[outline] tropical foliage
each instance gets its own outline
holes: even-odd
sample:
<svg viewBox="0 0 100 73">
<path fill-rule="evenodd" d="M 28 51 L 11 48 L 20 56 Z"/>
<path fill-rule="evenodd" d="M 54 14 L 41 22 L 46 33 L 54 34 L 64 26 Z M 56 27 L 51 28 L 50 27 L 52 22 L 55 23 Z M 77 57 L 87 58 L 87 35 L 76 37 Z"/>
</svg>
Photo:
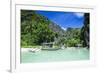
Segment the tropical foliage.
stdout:
<svg viewBox="0 0 100 73">
<path fill-rule="evenodd" d="M 53 42 L 54 41 L 54 37 L 57 37 L 57 33 L 56 32 L 52 32 L 54 31 L 49 28 L 50 23 L 53 23 L 51 22 L 45 17 L 38 14 L 34 11 L 28 10 L 21 10 L 21 45 L 23 46 L 27 46 L 25 45 L 29 46 L 36 45 L 41 45 L 41 43 L 46 42 Z"/>
<path fill-rule="evenodd" d="M 85 15 L 86 19 L 84 23 L 84 25 L 81 30 L 81 28 L 67 28 L 67 30 L 63 30 L 60 26 L 51 21 L 46 17 L 43 16 L 39 14 L 35 11 L 29 10 L 21 10 L 21 47 L 28 46 L 35 46 L 40 45 L 45 42 L 55 42 L 55 45 L 58 46 L 65 45 L 67 47 L 74 47 L 78 45 L 76 44 L 83 44 L 80 46 L 82 46 L 86 47 L 89 42 L 86 41 L 90 39 L 89 38 L 87 35 L 87 38 L 85 38 L 87 34 L 88 35 L 89 33 L 89 24 L 88 22 L 90 21 L 86 21 L 89 19 L 88 13 L 86 14 Z M 88 33 L 86 33 L 87 31 Z"/>
</svg>

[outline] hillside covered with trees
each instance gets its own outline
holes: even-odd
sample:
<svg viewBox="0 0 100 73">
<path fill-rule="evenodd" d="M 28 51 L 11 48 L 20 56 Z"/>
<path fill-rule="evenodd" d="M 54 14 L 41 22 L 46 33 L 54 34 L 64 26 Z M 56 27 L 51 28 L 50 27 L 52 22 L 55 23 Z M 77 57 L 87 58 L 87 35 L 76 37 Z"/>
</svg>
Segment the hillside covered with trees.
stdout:
<svg viewBox="0 0 100 73">
<path fill-rule="evenodd" d="M 55 23 L 51 21 L 46 17 L 39 14 L 35 11 L 31 10 L 21 10 L 21 47 L 23 47 L 27 46 L 27 47 L 31 46 L 35 46 L 40 45 L 45 42 L 56 42 L 55 45 L 57 46 L 61 45 L 65 45 L 65 47 L 75 47 L 79 44 L 81 44 L 81 46 L 86 47 L 88 46 L 89 48 L 89 14 L 87 13 L 84 14 L 85 18 L 84 22 L 84 26 L 81 28 L 72 28 L 70 27 L 65 30 L 63 30 L 60 26 Z"/>
<path fill-rule="evenodd" d="M 53 42 L 55 37 L 58 37 L 59 34 L 60 36 L 63 31 L 59 26 L 48 20 L 49 19 L 45 17 L 38 14 L 34 11 L 28 10 L 21 10 L 21 45 L 24 46 L 30 46 L 37 45 L 41 45 L 41 43 L 46 42 Z"/>
</svg>

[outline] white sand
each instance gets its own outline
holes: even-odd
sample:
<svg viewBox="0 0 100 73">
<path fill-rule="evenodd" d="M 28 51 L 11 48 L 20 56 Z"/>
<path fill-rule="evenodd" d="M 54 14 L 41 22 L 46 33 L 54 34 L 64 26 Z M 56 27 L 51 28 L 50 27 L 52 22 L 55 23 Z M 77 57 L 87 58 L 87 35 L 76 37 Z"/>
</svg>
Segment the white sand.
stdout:
<svg viewBox="0 0 100 73">
<path fill-rule="evenodd" d="M 23 52 L 26 52 L 31 50 L 32 51 L 40 51 L 42 49 L 32 48 L 21 48 L 22 53 Z"/>
<path fill-rule="evenodd" d="M 26 52 L 32 49 L 35 49 L 33 48 L 21 48 L 21 49 L 22 52 Z"/>
</svg>

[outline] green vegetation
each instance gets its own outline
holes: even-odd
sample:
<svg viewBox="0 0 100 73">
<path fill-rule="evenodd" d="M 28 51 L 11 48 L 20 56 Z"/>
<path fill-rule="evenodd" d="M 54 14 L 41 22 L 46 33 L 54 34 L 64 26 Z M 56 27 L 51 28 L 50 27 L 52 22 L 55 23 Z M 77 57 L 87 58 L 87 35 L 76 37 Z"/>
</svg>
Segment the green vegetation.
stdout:
<svg viewBox="0 0 100 73">
<path fill-rule="evenodd" d="M 57 33 L 56 32 L 52 32 L 54 31 L 50 29 L 49 26 L 52 22 L 49 21 L 46 17 L 39 15 L 34 11 L 26 10 L 21 10 L 21 44 L 22 48 L 23 46 L 27 46 L 40 45 L 44 42 L 53 42 L 54 41 L 54 37 L 57 37 Z"/>
<path fill-rule="evenodd" d="M 77 46 L 77 44 L 81 44 L 80 35 L 81 29 L 79 28 L 68 28 L 66 33 L 67 41 L 66 42 L 69 47 L 73 46 Z"/>
<path fill-rule="evenodd" d="M 34 47 L 41 46 L 42 43 L 47 42 L 47 43 L 51 42 L 55 42 L 55 45 L 53 46 L 57 46 L 56 47 L 64 45 L 66 47 L 77 47 L 78 44 L 81 44 L 81 46 L 86 47 L 88 46 L 89 48 L 89 41 L 87 43 L 87 40 L 89 40 L 89 35 L 88 37 L 89 33 L 89 21 L 86 21 L 90 18 L 89 17 L 88 13 L 85 14 L 86 19 L 84 23 L 84 26 L 81 28 L 67 28 L 66 32 L 65 30 L 64 30 L 58 25 L 52 22 L 47 18 L 43 16 L 38 14 L 34 11 L 30 10 L 21 10 L 21 47 Z M 87 38 L 86 36 L 87 34 Z"/>
</svg>

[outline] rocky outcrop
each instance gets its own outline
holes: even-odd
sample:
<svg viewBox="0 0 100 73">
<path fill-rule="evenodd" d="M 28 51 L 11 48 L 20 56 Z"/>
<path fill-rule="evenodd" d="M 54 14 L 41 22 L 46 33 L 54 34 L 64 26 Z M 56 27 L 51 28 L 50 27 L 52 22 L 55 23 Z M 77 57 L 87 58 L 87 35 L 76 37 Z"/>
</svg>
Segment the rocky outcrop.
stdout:
<svg viewBox="0 0 100 73">
<path fill-rule="evenodd" d="M 90 39 L 89 41 L 90 37 L 90 26 L 89 28 L 90 24 L 90 14 L 89 13 L 85 13 L 84 16 L 84 25 L 81 30 L 81 37 L 82 43 L 84 47 L 88 47 L 89 49 L 90 43 Z"/>
</svg>

